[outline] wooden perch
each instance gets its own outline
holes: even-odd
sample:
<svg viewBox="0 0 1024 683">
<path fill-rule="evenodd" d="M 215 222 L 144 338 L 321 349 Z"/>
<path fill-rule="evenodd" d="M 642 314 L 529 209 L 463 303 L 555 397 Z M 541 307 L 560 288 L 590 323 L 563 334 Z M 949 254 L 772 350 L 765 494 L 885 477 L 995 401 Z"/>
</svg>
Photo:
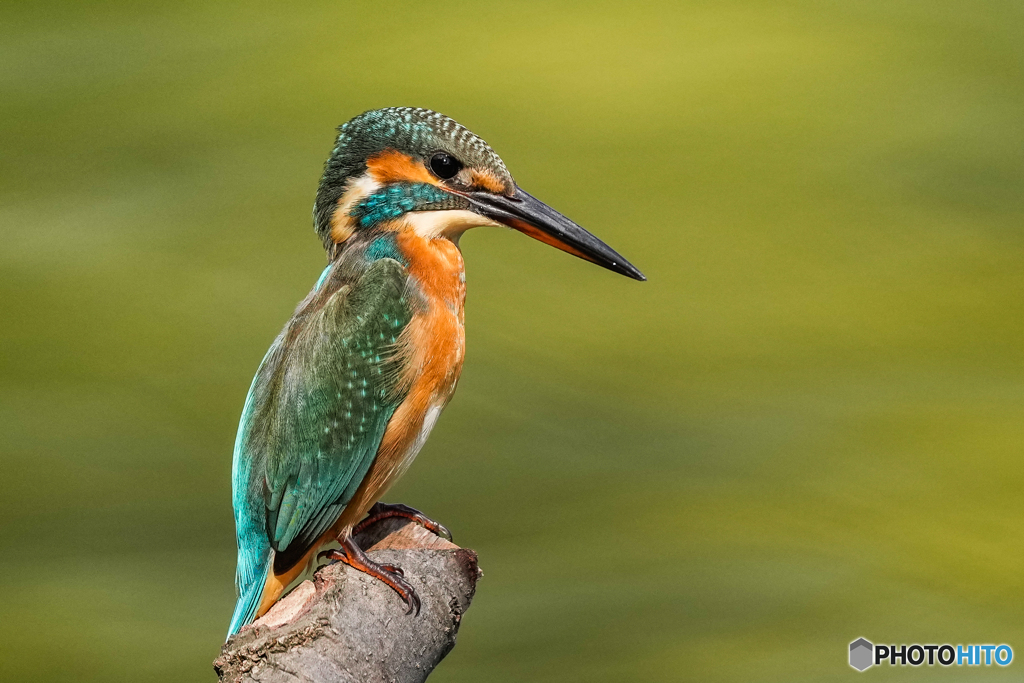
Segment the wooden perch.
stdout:
<svg viewBox="0 0 1024 683">
<path fill-rule="evenodd" d="M 260 682 L 359 683 L 369 682 L 410 683 L 422 681 L 454 646 L 461 618 L 470 605 L 480 573 L 475 551 L 460 548 L 405 519 L 388 518 L 359 534 L 356 540 L 376 562 L 398 564 L 423 601 L 419 615 L 405 615 L 406 606 L 399 596 L 382 582 L 339 562 L 322 568 L 275 605 L 266 615 L 228 640 L 213 665 L 222 683 Z"/>
</svg>

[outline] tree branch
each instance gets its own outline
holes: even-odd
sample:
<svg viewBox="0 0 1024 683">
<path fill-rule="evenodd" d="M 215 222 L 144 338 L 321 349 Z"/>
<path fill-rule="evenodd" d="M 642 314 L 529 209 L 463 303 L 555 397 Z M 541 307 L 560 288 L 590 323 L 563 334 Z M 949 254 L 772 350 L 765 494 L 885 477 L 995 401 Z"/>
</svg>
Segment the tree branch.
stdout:
<svg viewBox="0 0 1024 683">
<path fill-rule="evenodd" d="M 406 606 L 399 596 L 383 583 L 340 562 L 320 569 L 311 581 L 305 581 L 272 608 L 266 615 L 228 640 L 213 665 L 223 683 L 343 683 L 384 682 L 412 683 L 422 681 L 454 646 L 462 615 L 470 605 L 480 573 L 476 553 L 459 547 L 404 519 L 385 519 L 359 535 L 356 540 L 376 562 L 400 565 L 423 601 L 419 616 L 405 614 Z"/>
</svg>

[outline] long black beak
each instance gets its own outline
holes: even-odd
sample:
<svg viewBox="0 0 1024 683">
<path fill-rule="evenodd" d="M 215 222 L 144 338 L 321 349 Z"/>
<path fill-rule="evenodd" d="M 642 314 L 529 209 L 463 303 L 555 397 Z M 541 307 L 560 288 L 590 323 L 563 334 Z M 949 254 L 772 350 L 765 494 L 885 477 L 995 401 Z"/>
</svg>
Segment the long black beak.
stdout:
<svg viewBox="0 0 1024 683">
<path fill-rule="evenodd" d="M 538 240 L 615 272 L 640 281 L 647 280 L 642 273 L 614 250 L 582 227 L 518 187 L 512 197 L 486 192 L 475 192 L 461 194 L 470 201 L 475 212 L 526 234 Z"/>
</svg>

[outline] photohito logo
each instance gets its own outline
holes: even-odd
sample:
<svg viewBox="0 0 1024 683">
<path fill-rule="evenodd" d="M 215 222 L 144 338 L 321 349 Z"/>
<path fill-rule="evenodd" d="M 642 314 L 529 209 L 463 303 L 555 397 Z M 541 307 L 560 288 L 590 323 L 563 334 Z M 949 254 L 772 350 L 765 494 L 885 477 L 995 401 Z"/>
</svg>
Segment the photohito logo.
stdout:
<svg viewBox="0 0 1024 683">
<path fill-rule="evenodd" d="M 849 665 L 859 671 L 864 671 L 874 665 L 879 665 L 884 662 L 891 666 L 919 666 L 923 664 L 947 666 L 989 666 L 993 665 L 1006 666 L 1013 662 L 1013 649 L 1005 644 L 997 645 L 987 644 L 981 645 L 921 644 L 903 645 L 875 645 L 864 638 L 859 638 L 849 644 Z"/>
</svg>

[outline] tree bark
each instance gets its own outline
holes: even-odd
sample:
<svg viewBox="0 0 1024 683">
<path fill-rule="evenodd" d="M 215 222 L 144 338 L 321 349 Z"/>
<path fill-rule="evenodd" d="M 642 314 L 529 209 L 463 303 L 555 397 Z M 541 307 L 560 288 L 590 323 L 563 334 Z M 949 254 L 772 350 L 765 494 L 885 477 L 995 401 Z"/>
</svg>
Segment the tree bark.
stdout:
<svg viewBox="0 0 1024 683">
<path fill-rule="evenodd" d="M 391 518 L 374 525 L 355 539 L 375 561 L 402 566 L 406 578 L 418 592 L 422 605 L 419 615 L 406 615 L 406 604 L 385 584 L 340 562 L 319 569 L 312 580 L 303 582 L 256 622 L 228 640 L 213 665 L 222 683 L 365 683 L 412 683 L 422 681 L 454 646 L 462 616 L 470 605 L 480 573 L 476 554 L 440 538 L 408 520 Z"/>
</svg>

